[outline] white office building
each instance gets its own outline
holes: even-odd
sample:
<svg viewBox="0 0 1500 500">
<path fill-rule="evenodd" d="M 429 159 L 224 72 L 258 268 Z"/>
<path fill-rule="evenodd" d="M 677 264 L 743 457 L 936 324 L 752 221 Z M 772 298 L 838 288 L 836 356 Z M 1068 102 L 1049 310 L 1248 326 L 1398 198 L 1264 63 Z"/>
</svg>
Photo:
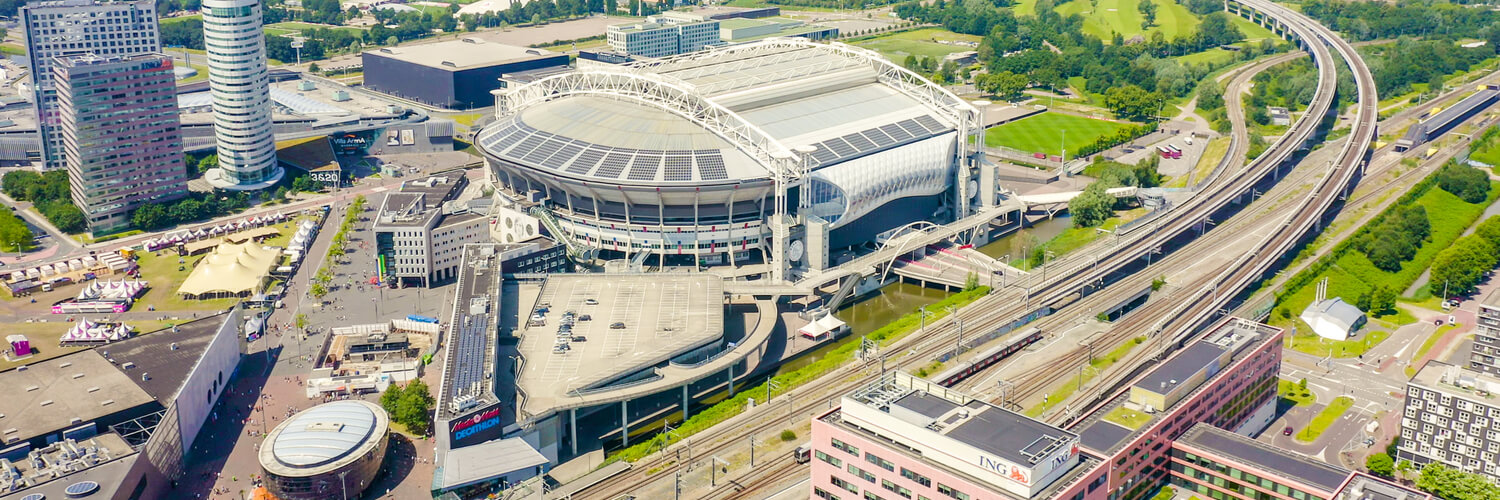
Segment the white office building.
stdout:
<svg viewBox="0 0 1500 500">
<path fill-rule="evenodd" d="M 680 12 L 668 12 L 658 15 L 650 16 L 643 22 L 615 25 L 609 26 L 606 34 L 608 43 L 613 50 L 643 57 L 663 57 L 696 51 L 709 47 L 724 45 L 721 38 L 719 21 L 693 14 Z"/>
<path fill-rule="evenodd" d="M 283 173 L 277 162 L 272 128 L 268 73 L 261 5 L 258 0 L 205 0 L 202 5 L 204 28 L 204 42 L 207 52 L 219 165 L 204 176 L 214 187 L 237 190 L 250 190 L 268 187 L 280 179 Z"/>
<path fill-rule="evenodd" d="M 21 7 L 19 15 L 24 26 L 38 128 L 42 143 L 43 168 L 49 170 L 65 167 L 65 158 L 53 69 L 57 58 L 91 53 L 103 57 L 136 55 L 161 51 L 155 3 L 151 1 L 129 1 L 106 2 L 91 0 L 51 0 L 30 2 Z"/>
</svg>

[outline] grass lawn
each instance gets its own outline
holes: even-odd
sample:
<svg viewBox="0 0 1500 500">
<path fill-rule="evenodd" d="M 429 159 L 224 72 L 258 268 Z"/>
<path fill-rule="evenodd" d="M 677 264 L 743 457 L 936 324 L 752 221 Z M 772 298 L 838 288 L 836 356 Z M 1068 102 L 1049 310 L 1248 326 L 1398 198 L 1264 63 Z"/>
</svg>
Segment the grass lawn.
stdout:
<svg viewBox="0 0 1500 500">
<path fill-rule="evenodd" d="M 1182 175 L 1172 178 L 1165 187 L 1187 187 L 1190 181 L 1195 183 L 1209 175 L 1227 153 L 1232 139 L 1228 137 L 1221 137 L 1210 140 L 1204 153 L 1190 175 Z"/>
<path fill-rule="evenodd" d="M 184 22 L 191 20 L 202 20 L 202 14 L 194 14 L 192 15 L 162 18 L 159 20 L 159 24 L 170 24 Z"/>
<path fill-rule="evenodd" d="M 476 121 L 483 116 L 483 113 L 470 113 L 466 114 L 459 114 L 448 117 L 455 122 L 467 126 L 473 126 Z"/>
<path fill-rule="evenodd" d="M 176 292 L 191 272 L 193 268 L 208 253 L 182 258 L 185 263 L 179 264 L 175 252 L 163 251 L 160 256 L 150 252 L 140 252 L 138 261 L 143 277 L 152 284 L 144 296 L 137 302 L 135 307 L 143 309 L 148 306 L 153 306 L 160 311 L 197 311 L 220 310 L 230 307 L 240 299 L 232 298 L 198 300 L 184 299 Z M 295 230 L 294 222 L 300 218 L 276 227 L 281 230 L 281 234 L 266 240 L 263 244 L 271 246 L 286 246 Z"/>
<path fill-rule="evenodd" d="M 1242 17 L 1230 15 L 1230 19 L 1234 25 L 1238 27 L 1245 36 L 1245 42 L 1258 42 L 1264 39 L 1282 40 L 1279 36 L 1267 29 Z"/>
<path fill-rule="evenodd" d="M 1171 500 L 1174 498 L 1176 491 L 1174 487 L 1170 486 L 1163 486 L 1152 498 L 1152 500 Z"/>
<path fill-rule="evenodd" d="M 1436 329 L 1419 347 L 1419 348 L 1409 359 L 1414 363 L 1418 362 L 1423 356 L 1435 346 L 1436 342 L 1452 330 L 1461 326 L 1461 324 L 1447 324 Z M 1413 366 L 1407 365 L 1406 372 L 1408 378 L 1415 375 L 1416 370 Z M 1438 300 L 1436 297 L 1432 300 Z"/>
<path fill-rule="evenodd" d="M 310 23 L 296 22 L 282 22 L 266 25 L 264 29 L 288 30 L 298 33 L 306 29 L 325 28 L 341 31 L 346 31 L 358 33 L 365 30 L 361 28 L 346 26 L 336 26 Z"/>
<path fill-rule="evenodd" d="M 1143 425 L 1151 420 L 1152 416 L 1143 412 L 1120 406 L 1107 413 L 1103 418 L 1107 421 L 1118 424 L 1130 429 L 1138 429 Z"/>
<path fill-rule="evenodd" d="M 1344 396 L 1338 397 L 1313 418 L 1309 425 L 1295 435 L 1298 441 L 1309 443 L 1316 441 L 1321 434 L 1333 423 L 1339 419 L 1354 403 L 1354 399 Z"/>
<path fill-rule="evenodd" d="M 1385 330 L 1368 330 L 1357 337 L 1341 341 L 1332 341 L 1312 333 L 1312 329 L 1298 319 L 1298 335 L 1285 337 L 1286 347 L 1302 352 L 1319 356 L 1325 356 L 1332 355 L 1339 358 L 1345 358 L 1359 356 L 1381 343 L 1389 336 L 1389 332 Z"/>
<path fill-rule="evenodd" d="M 15 362 L 0 358 L 0 371 L 11 369 L 21 365 L 32 364 L 87 349 L 87 347 L 62 347 L 58 345 L 60 337 L 76 324 L 66 321 L 66 316 L 58 315 L 54 320 L 46 322 L 18 323 L 8 323 L 0 324 L 0 329 L 9 334 L 21 334 L 27 337 L 36 352 L 31 357 Z M 141 321 L 127 321 L 126 324 L 134 328 L 137 335 L 162 329 L 185 321 L 170 321 L 145 320 Z M 94 320 L 101 320 L 101 315 L 94 315 Z"/>
<path fill-rule="evenodd" d="M 1308 406 L 1316 403 L 1316 395 L 1307 390 L 1300 387 L 1298 383 L 1287 380 L 1279 380 L 1278 385 L 1278 395 L 1282 398 L 1294 402 L 1296 406 Z"/>
<path fill-rule="evenodd" d="M 0 54 L 13 55 L 25 55 L 26 52 L 25 48 L 17 44 L 7 43 L 0 43 Z"/>
<path fill-rule="evenodd" d="M 898 64 L 902 63 L 908 55 L 920 58 L 930 57 L 939 61 L 949 53 L 976 50 L 967 46 L 938 43 L 937 41 L 956 41 L 979 42 L 981 37 L 956 33 L 938 28 L 925 28 L 875 36 L 871 38 L 853 42 L 854 45 L 877 51 L 890 60 Z"/>
<path fill-rule="evenodd" d="M 1108 219 L 1098 227 L 1070 227 L 1040 245 L 1048 251 L 1053 252 L 1055 259 L 1084 246 L 1108 234 L 1098 230 L 1112 231 L 1120 225 L 1136 219 L 1146 214 L 1147 210 L 1143 208 L 1137 208 L 1118 213 L 1115 217 Z M 1030 270 L 1031 266 L 1026 260 L 1026 256 L 1017 256 L 1009 263 L 1014 267 L 1020 267 Z"/>
<path fill-rule="evenodd" d="M 1082 371 L 1081 380 L 1086 383 L 1128 354 L 1148 338 L 1145 336 L 1139 336 L 1116 347 L 1109 352 L 1101 356 L 1096 356 L 1090 364 L 1091 369 Z M 1076 373 L 1074 376 L 1066 377 L 1064 384 L 1048 393 L 1048 402 L 1054 404 L 1064 401 L 1078 389 L 1080 378 Z M 1040 417 L 1048 406 L 1043 403 L 1026 410 L 1025 414 L 1032 417 Z"/>
<path fill-rule="evenodd" d="M 1207 50 L 1176 57 L 1181 64 L 1189 66 L 1196 65 L 1204 65 L 1215 66 L 1227 63 L 1233 61 L 1238 54 L 1234 51 L 1217 48 L 1212 48 Z"/>
<path fill-rule="evenodd" d="M 180 80 L 176 81 L 180 85 L 192 83 L 205 80 L 209 77 L 209 68 L 205 65 L 193 64 L 189 66 L 198 71 L 196 75 Z"/>
<path fill-rule="evenodd" d="M 1114 33 L 1119 33 L 1126 39 L 1138 34 L 1150 37 L 1149 33 L 1160 32 L 1169 40 L 1193 33 L 1200 21 L 1199 17 L 1193 14 L 1183 5 L 1173 2 L 1156 2 L 1157 8 L 1156 25 L 1144 30 L 1141 25 L 1143 18 L 1138 9 L 1139 0 L 1098 0 L 1096 4 L 1081 0 L 1074 0 L 1057 6 L 1056 11 L 1063 16 L 1078 14 L 1084 18 L 1083 31 L 1106 41 L 1112 40 Z"/>
<path fill-rule="evenodd" d="M 1127 123 L 1102 120 L 1062 113 L 1047 112 L 987 129 L 985 142 L 989 146 L 1002 146 L 1025 152 L 1041 152 L 1050 155 L 1062 155 L 1062 147 L 1070 151 L 1075 151 L 1099 138 L 1126 127 Z"/>
</svg>

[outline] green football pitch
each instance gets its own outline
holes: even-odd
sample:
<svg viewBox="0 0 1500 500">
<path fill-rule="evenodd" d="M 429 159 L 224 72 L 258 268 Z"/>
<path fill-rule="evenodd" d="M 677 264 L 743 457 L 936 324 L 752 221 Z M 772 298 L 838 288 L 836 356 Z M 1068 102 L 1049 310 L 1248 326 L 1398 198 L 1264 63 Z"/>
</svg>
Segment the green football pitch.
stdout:
<svg viewBox="0 0 1500 500">
<path fill-rule="evenodd" d="M 1100 137 L 1126 127 L 1127 123 L 1108 121 L 1061 113 L 1046 112 L 988 129 L 986 133 L 986 144 L 990 146 L 1001 146 L 1030 153 L 1041 152 L 1051 155 L 1060 155 L 1063 147 L 1067 149 L 1070 153 Z"/>
</svg>

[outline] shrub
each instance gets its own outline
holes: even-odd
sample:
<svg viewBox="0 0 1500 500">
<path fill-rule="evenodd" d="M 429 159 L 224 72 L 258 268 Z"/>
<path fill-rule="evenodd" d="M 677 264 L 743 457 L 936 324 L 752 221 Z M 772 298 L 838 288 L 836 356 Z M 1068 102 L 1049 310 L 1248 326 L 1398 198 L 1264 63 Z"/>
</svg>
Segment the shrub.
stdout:
<svg viewBox="0 0 1500 500">
<path fill-rule="evenodd" d="M 781 441 L 786 442 L 794 441 L 797 437 L 796 433 L 790 429 L 781 431 L 780 436 Z"/>
</svg>

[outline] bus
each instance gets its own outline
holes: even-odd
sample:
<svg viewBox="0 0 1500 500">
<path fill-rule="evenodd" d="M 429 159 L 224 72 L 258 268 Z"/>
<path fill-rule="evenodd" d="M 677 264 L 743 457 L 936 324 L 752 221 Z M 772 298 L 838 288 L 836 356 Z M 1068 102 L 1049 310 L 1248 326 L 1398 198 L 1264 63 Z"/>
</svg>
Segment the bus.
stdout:
<svg viewBox="0 0 1500 500">
<path fill-rule="evenodd" d="M 1170 158 L 1175 159 L 1180 159 L 1182 156 L 1182 150 L 1176 146 L 1170 144 L 1164 147 L 1170 152 Z"/>
<path fill-rule="evenodd" d="M 1160 158 L 1167 159 L 1171 158 L 1171 151 L 1163 146 L 1159 146 L 1156 148 Z"/>
</svg>

